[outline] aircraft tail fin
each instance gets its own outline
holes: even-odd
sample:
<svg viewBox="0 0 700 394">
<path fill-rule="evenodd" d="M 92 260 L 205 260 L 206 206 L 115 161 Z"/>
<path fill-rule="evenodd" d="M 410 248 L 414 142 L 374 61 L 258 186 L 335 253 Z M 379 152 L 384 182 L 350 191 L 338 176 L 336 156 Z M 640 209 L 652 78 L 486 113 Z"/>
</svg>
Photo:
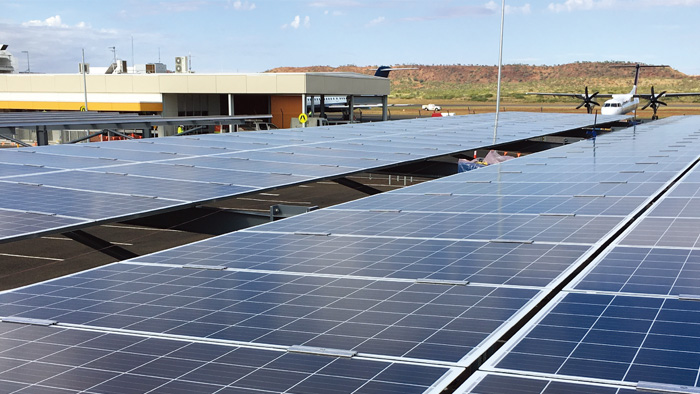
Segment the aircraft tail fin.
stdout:
<svg viewBox="0 0 700 394">
<path fill-rule="evenodd" d="M 389 74 L 392 71 L 405 70 L 414 70 L 418 68 L 394 68 L 386 66 L 381 66 L 376 69 L 374 76 L 386 78 L 388 78 Z"/>
<path fill-rule="evenodd" d="M 637 94 L 637 88 L 639 76 L 639 72 L 641 68 L 662 67 L 670 67 L 667 65 L 648 65 L 637 64 L 633 65 L 621 65 L 611 66 L 614 67 L 618 68 L 629 67 L 633 67 L 636 69 L 635 72 L 635 77 L 633 87 L 631 91 L 630 90 L 630 94 L 635 95 Z"/>
</svg>

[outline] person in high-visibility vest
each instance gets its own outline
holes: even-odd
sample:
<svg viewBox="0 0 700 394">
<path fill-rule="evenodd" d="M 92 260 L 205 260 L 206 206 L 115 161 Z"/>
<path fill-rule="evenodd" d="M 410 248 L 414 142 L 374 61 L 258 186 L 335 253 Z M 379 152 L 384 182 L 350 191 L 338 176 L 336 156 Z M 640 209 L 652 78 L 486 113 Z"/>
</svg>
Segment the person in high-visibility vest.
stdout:
<svg viewBox="0 0 700 394">
<path fill-rule="evenodd" d="M 184 129 L 182 125 L 180 125 L 179 127 L 178 125 L 177 134 L 182 134 L 184 131 Z"/>
</svg>

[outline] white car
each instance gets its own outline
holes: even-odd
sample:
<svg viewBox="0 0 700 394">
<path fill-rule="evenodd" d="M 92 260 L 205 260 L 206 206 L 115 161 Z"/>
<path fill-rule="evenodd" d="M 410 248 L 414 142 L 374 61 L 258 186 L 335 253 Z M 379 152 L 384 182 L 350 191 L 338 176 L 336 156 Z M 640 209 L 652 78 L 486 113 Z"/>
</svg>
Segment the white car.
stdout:
<svg viewBox="0 0 700 394">
<path fill-rule="evenodd" d="M 430 103 L 432 104 L 422 105 L 422 109 L 424 110 L 435 111 L 441 111 L 441 106 L 437 105 Z"/>
</svg>

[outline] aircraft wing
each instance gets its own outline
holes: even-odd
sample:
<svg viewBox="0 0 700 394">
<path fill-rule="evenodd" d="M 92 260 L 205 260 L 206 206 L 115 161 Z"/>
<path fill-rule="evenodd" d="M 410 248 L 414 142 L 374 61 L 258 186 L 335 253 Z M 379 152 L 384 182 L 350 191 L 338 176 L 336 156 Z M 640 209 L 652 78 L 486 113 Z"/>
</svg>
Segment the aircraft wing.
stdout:
<svg viewBox="0 0 700 394">
<path fill-rule="evenodd" d="M 360 109 L 381 108 L 383 104 L 357 104 L 359 105 L 354 105 L 354 109 Z M 348 105 L 344 104 L 334 104 L 336 105 L 331 105 L 327 106 L 327 108 L 332 109 L 348 109 L 349 107 Z M 391 107 L 398 107 L 409 106 L 412 104 L 389 104 L 386 106 Z"/>
<path fill-rule="evenodd" d="M 568 97 L 572 97 L 576 98 L 583 99 L 584 95 L 579 93 L 556 93 L 536 92 L 528 92 L 525 94 L 530 95 L 540 95 L 551 96 Z M 594 97 L 611 98 L 612 94 L 598 94 Z"/>
<path fill-rule="evenodd" d="M 688 92 L 684 93 L 666 93 L 665 92 L 664 97 L 676 97 L 695 96 L 700 96 L 700 92 Z"/>
</svg>

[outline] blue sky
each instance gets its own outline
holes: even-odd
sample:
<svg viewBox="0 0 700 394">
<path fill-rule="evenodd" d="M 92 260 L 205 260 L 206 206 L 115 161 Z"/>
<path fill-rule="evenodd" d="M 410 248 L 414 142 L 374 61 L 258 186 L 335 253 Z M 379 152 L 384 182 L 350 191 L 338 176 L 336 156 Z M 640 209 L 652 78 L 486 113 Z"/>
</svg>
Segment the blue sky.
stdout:
<svg viewBox="0 0 700 394">
<path fill-rule="evenodd" d="M 498 41 L 501 0 L 421 0 L 134 0 L 1 0 L 0 37 L 14 55 L 20 71 L 27 68 L 27 51 L 32 72 L 57 73 L 76 73 L 83 47 L 87 62 L 94 66 L 106 66 L 111 62 L 113 45 L 119 58 L 140 64 L 161 60 L 174 69 L 174 57 L 192 55 L 192 70 L 202 73 L 233 72 L 258 72 L 281 66 L 433 64 L 496 64 L 498 60 Z M 580 61 L 624 60 L 669 65 L 687 74 L 700 75 L 700 54 L 696 43 L 700 41 L 700 0 L 507 0 L 504 41 L 504 63 L 551 65 Z"/>
</svg>

